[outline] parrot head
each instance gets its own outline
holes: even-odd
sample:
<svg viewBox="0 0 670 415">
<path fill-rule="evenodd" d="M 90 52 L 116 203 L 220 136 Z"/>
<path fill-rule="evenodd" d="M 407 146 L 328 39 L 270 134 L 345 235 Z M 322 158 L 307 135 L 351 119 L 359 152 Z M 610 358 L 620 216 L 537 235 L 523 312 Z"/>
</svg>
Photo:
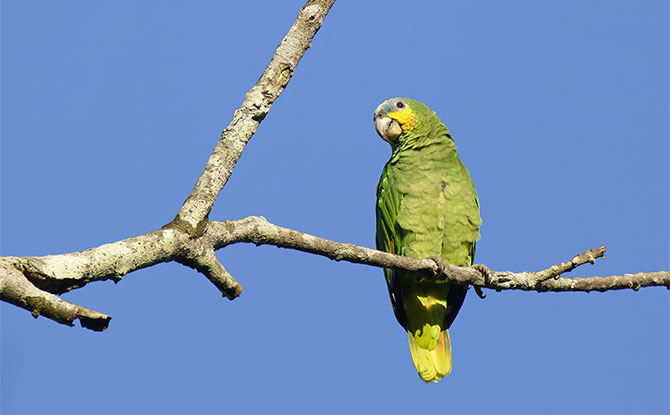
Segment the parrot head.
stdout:
<svg viewBox="0 0 670 415">
<path fill-rule="evenodd" d="M 433 111 L 429 109 L 426 105 L 413 99 L 399 97 L 386 100 L 378 106 L 374 113 L 375 128 L 380 137 L 387 142 L 393 147 L 401 136 L 410 133 L 414 130 L 426 119 L 430 117 L 437 117 Z"/>
</svg>

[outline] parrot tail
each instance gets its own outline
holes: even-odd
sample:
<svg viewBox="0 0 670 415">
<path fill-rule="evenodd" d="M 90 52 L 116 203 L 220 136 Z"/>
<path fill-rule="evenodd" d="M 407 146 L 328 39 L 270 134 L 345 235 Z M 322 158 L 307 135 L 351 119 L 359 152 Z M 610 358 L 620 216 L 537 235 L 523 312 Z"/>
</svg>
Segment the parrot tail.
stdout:
<svg viewBox="0 0 670 415">
<path fill-rule="evenodd" d="M 420 346 L 412 333 L 408 331 L 410 348 L 413 362 L 421 378 L 427 383 L 438 381 L 451 372 L 451 351 L 450 340 L 448 330 L 445 329 L 439 333 L 437 341 L 433 350 L 426 349 Z"/>
</svg>

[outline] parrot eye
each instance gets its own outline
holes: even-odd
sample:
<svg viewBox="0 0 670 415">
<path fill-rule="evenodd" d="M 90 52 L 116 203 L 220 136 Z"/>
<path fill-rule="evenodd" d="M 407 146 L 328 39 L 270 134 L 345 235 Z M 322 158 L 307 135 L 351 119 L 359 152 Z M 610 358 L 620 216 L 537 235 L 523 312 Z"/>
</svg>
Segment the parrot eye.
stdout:
<svg viewBox="0 0 670 415">
<path fill-rule="evenodd" d="M 396 103 L 396 107 L 400 109 L 404 108 L 405 106 L 405 104 L 399 101 L 397 102 Z"/>
</svg>

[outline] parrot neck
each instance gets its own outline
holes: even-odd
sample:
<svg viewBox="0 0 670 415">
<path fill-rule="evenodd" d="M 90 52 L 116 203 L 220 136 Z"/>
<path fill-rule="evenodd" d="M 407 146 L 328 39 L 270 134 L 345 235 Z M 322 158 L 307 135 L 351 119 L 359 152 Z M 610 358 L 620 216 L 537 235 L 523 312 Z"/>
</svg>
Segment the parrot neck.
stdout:
<svg viewBox="0 0 670 415">
<path fill-rule="evenodd" d="M 407 133 L 400 135 L 394 145 L 391 159 L 397 158 L 399 154 L 407 150 L 419 150 L 425 147 L 438 147 L 448 151 L 452 150 L 456 151 L 456 146 L 447 128 L 440 122 L 433 125 L 423 127 L 418 127 Z"/>
</svg>

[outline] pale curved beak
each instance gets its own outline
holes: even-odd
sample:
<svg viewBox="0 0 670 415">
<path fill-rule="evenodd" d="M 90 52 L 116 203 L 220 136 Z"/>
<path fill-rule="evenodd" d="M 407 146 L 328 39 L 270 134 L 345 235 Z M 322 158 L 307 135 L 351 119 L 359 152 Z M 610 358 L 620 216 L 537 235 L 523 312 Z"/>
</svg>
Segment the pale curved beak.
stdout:
<svg viewBox="0 0 670 415">
<path fill-rule="evenodd" d="M 398 136 L 402 133 L 402 129 L 398 121 L 387 116 L 380 116 L 375 119 L 375 127 L 377 132 L 381 138 L 390 144 L 394 144 Z"/>
</svg>

